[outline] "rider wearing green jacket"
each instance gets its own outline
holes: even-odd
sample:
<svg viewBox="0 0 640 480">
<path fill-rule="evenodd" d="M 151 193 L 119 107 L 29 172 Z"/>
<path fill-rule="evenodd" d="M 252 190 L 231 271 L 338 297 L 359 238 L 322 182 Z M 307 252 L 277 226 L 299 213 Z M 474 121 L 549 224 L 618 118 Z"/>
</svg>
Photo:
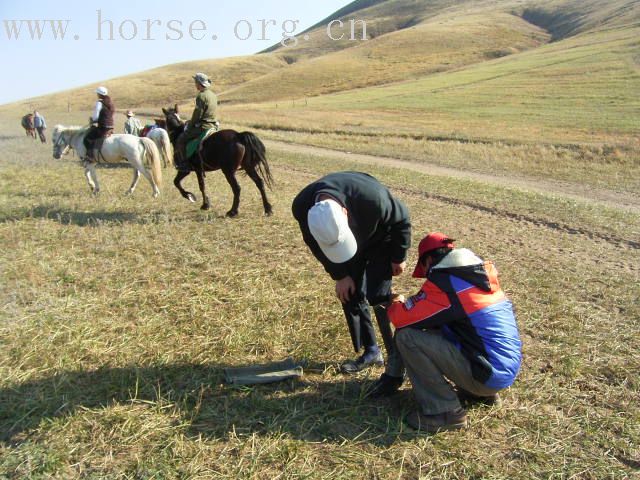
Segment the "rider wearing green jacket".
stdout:
<svg viewBox="0 0 640 480">
<path fill-rule="evenodd" d="M 184 133 L 178 139 L 176 145 L 176 165 L 187 160 L 186 149 L 187 144 L 209 130 L 217 127 L 216 111 L 218 102 L 217 97 L 210 88 L 211 86 L 211 80 L 203 73 L 198 73 L 193 77 L 196 87 L 199 92 L 196 98 L 196 106 L 188 126 Z"/>
</svg>

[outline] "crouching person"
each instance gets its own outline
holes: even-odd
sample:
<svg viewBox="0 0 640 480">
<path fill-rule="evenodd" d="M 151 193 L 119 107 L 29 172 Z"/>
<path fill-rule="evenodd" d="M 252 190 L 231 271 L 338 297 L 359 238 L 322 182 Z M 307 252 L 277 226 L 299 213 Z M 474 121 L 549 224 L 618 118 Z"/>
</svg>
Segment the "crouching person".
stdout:
<svg viewBox="0 0 640 480">
<path fill-rule="evenodd" d="M 512 385 L 520 368 L 521 358 L 521 343 L 512 305 L 500 288 L 496 269 L 492 262 L 486 262 L 467 249 L 456 249 L 452 240 L 442 233 L 431 233 L 420 242 L 419 249 L 419 261 L 412 276 L 427 279 L 418 294 L 405 300 L 400 296 L 388 309 L 389 318 L 396 328 L 395 341 L 411 381 L 419 409 L 407 417 L 406 421 L 412 428 L 426 432 L 463 428 L 466 424 L 466 413 L 461 405 L 459 396 L 491 402 L 496 400 L 499 391 Z"/>
</svg>

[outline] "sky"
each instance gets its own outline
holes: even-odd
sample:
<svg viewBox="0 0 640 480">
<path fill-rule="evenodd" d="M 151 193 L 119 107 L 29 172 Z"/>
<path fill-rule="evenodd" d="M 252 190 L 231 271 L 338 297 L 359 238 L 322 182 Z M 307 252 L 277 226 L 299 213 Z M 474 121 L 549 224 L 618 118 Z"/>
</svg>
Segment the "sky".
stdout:
<svg viewBox="0 0 640 480">
<path fill-rule="evenodd" d="M 0 77 L 0 104 L 80 86 L 182 61 L 254 54 L 282 40 L 284 32 L 299 33 L 348 4 L 350 0 L 318 0 L 307 2 L 296 0 L 230 0 L 226 1 L 162 0 L 83 0 L 31 0 L 23 2 L 0 0 L 0 66 L 7 70 Z"/>
</svg>

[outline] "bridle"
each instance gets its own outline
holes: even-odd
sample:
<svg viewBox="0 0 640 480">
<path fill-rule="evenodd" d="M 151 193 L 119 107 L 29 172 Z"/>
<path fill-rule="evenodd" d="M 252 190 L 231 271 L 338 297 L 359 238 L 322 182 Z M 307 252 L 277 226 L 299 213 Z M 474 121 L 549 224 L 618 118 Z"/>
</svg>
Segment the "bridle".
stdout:
<svg viewBox="0 0 640 480">
<path fill-rule="evenodd" d="M 56 154 L 60 158 L 68 153 L 68 151 L 71 147 L 65 138 L 65 134 L 61 131 L 60 135 L 54 144 L 54 158 Z"/>
<path fill-rule="evenodd" d="M 180 117 L 178 112 L 172 111 L 166 116 L 167 128 L 171 137 L 174 142 L 183 132 L 186 127 L 186 123 L 182 121 Z M 174 121 L 170 123 L 170 119 Z"/>
</svg>

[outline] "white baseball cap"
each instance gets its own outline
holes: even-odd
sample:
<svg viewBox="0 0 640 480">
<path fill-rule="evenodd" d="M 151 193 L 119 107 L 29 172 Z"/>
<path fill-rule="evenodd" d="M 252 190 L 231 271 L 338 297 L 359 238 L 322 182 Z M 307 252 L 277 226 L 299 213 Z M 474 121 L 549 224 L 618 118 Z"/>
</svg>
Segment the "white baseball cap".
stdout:
<svg viewBox="0 0 640 480">
<path fill-rule="evenodd" d="M 96 89 L 96 93 L 99 95 L 105 96 L 108 95 L 108 91 L 106 87 L 102 86 L 101 86 Z"/>
<path fill-rule="evenodd" d="M 331 262 L 338 264 L 346 262 L 355 256 L 357 249 L 357 243 L 348 223 L 348 218 L 341 205 L 337 202 L 333 200 L 325 200 L 315 204 L 309 211 L 307 217 L 309 229 L 322 251 Z"/>
</svg>

